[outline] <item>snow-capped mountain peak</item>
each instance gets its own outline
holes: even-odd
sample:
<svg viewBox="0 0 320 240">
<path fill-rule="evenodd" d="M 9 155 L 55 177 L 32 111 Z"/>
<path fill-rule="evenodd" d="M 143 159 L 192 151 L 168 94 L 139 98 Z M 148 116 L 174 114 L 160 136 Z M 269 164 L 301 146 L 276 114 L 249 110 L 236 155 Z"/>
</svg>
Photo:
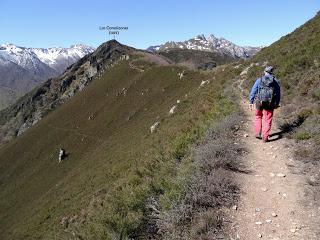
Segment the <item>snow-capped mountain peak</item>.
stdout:
<svg viewBox="0 0 320 240">
<path fill-rule="evenodd" d="M 43 63 L 31 49 L 17 46 L 12 44 L 2 44 L 0 48 L 0 55 L 2 59 L 12 62 L 18 65 L 28 71 L 31 72 L 36 75 L 42 75 L 42 73 L 48 70 L 45 68 L 48 68 L 45 63 Z M 52 71 L 50 72 L 54 72 L 53 68 Z"/>
<path fill-rule="evenodd" d="M 184 49 L 188 49 L 204 51 L 215 52 L 219 52 L 231 56 L 235 58 L 248 58 L 258 52 L 262 47 L 257 47 L 239 46 L 228 40 L 224 38 L 219 38 L 212 34 L 207 37 L 203 34 L 202 34 L 186 41 L 180 42 L 169 41 L 162 45 L 152 46 L 146 50 L 153 52 L 167 50 L 175 48 Z"/>
<path fill-rule="evenodd" d="M 37 55 L 40 60 L 48 65 L 52 68 L 59 72 L 62 72 L 68 66 L 84 56 L 94 51 L 94 48 L 87 46 L 83 44 L 76 44 L 78 45 L 73 45 L 69 48 L 63 48 L 59 47 L 43 49 L 44 48 L 32 48 L 32 51 Z"/>
<path fill-rule="evenodd" d="M 94 48 L 81 44 L 73 45 L 69 48 L 56 47 L 50 48 L 28 48 L 17 46 L 8 42 L 7 44 L 2 44 L 0 48 L 0 55 L 5 59 L 19 65 L 27 70 L 31 70 L 37 68 L 37 65 L 45 64 L 59 73 L 63 72 L 67 67 L 79 59 L 88 54 L 94 51 Z"/>
<path fill-rule="evenodd" d="M 29 48 L 17 46 L 10 43 L 0 44 L 0 92 L 6 92 L 9 88 L 12 93 L 7 99 L 0 98 L 0 109 L 7 106 L 15 101 L 16 99 L 48 79 L 48 78 L 57 76 L 65 70 L 69 66 L 86 55 L 94 51 L 94 49 L 88 46 L 81 44 L 74 45 L 69 48 L 63 48 L 59 47 L 53 48 Z"/>
</svg>

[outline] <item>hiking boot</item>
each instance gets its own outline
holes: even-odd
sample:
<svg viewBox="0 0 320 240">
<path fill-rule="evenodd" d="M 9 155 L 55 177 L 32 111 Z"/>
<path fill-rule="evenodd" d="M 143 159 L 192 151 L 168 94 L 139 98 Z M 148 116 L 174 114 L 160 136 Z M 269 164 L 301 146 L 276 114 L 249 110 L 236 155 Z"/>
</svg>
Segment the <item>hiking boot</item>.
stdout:
<svg viewBox="0 0 320 240">
<path fill-rule="evenodd" d="M 255 135 L 255 139 L 256 138 L 261 140 L 262 139 L 261 135 Z"/>
</svg>

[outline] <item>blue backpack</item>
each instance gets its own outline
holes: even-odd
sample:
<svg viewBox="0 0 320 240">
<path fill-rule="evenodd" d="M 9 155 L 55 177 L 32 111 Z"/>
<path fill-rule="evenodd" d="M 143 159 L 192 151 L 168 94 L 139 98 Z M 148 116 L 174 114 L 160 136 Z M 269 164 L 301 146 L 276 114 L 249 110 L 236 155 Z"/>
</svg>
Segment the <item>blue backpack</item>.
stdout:
<svg viewBox="0 0 320 240">
<path fill-rule="evenodd" d="M 273 76 L 271 75 L 269 75 L 261 77 L 260 84 L 258 88 L 258 93 L 257 98 L 260 103 L 260 104 L 267 103 L 268 103 L 270 106 L 273 101 L 274 96 L 275 80 Z"/>
</svg>

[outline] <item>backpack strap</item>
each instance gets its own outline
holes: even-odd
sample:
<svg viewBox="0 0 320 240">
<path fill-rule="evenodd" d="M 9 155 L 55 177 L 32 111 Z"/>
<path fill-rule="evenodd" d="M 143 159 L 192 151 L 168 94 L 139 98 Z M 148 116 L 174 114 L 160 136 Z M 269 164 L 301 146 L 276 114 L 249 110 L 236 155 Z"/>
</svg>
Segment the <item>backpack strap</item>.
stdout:
<svg viewBox="0 0 320 240">
<path fill-rule="evenodd" d="M 257 96 L 259 96 L 260 92 L 262 79 L 264 76 L 263 76 L 259 78 L 260 82 L 259 81 L 258 89 Z"/>
</svg>

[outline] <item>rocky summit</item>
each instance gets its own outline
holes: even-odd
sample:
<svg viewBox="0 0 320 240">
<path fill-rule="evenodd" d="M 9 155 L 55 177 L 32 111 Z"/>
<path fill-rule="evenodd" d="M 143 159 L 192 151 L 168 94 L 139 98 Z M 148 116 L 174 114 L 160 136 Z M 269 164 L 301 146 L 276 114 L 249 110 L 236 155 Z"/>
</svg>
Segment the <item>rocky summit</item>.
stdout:
<svg viewBox="0 0 320 240">
<path fill-rule="evenodd" d="M 212 34 L 206 37 L 202 34 L 195 37 L 186 41 L 174 42 L 176 41 L 169 41 L 161 45 L 151 46 L 146 50 L 153 52 L 164 51 L 172 49 L 187 49 L 204 51 L 211 52 L 215 52 L 228 55 L 234 58 L 241 58 L 246 59 L 251 57 L 263 48 L 260 47 L 239 46 L 230 41 L 223 38 L 218 38 Z"/>
</svg>

